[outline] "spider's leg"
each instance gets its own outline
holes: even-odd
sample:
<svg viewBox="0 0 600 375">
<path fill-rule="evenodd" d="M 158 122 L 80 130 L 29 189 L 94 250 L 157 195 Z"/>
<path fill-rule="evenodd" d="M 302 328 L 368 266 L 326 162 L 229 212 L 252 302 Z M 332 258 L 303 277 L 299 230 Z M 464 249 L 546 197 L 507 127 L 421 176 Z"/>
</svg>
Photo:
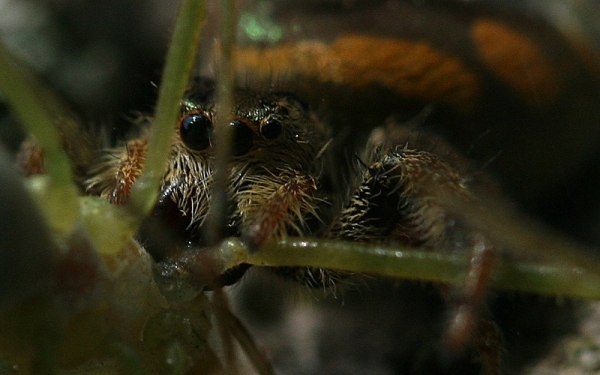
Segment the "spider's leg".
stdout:
<svg viewBox="0 0 600 375">
<path fill-rule="evenodd" d="M 145 162 L 148 144 L 145 137 L 129 140 L 125 146 L 108 151 L 105 155 L 103 160 L 91 169 L 92 177 L 85 182 L 88 192 L 99 195 L 108 200 L 113 204 L 119 205 L 123 205 L 127 202 L 131 188 L 137 178 L 141 173 Z"/>
<path fill-rule="evenodd" d="M 458 352 L 467 346 L 471 340 L 481 356 L 484 373 L 489 374 L 497 373 L 501 363 L 502 341 L 500 330 L 492 319 L 485 303 L 486 291 L 493 268 L 497 252 L 495 248 L 481 235 L 475 235 L 473 249 L 465 282 L 459 291 L 458 295 L 451 293 L 448 287 L 441 287 L 442 294 L 453 309 L 449 326 L 446 332 L 444 343 L 451 352 Z"/>
<path fill-rule="evenodd" d="M 448 207 L 451 202 L 477 202 L 471 190 L 468 177 L 461 166 L 456 166 L 445 160 L 461 160 L 457 157 L 446 159 L 441 155 L 426 151 L 419 151 L 407 148 L 389 147 L 384 152 L 378 147 L 373 149 L 361 182 L 352 197 L 349 204 L 334 223 L 329 235 L 334 238 L 368 243 L 379 242 L 412 246 L 433 251 L 461 251 L 472 249 L 472 255 L 465 283 L 459 289 L 458 298 L 454 298 L 450 286 L 440 286 L 441 292 L 454 309 L 450 325 L 444 340 L 451 353 L 456 353 L 473 343 L 483 358 L 484 367 L 489 374 L 499 371 L 501 348 L 501 340 L 498 328 L 493 322 L 482 315 L 488 283 L 496 255 L 496 249 L 485 237 L 460 222 Z"/>
<path fill-rule="evenodd" d="M 27 139 L 20 145 L 20 149 L 17 158 L 18 164 L 26 176 L 30 176 L 34 175 L 45 174 L 46 172 L 44 165 L 44 161 L 43 152 L 42 148 L 32 139 Z"/>
<path fill-rule="evenodd" d="M 316 188 L 315 178 L 297 173 L 293 173 L 281 184 L 272 189 L 269 185 L 257 183 L 253 189 L 249 189 L 236 195 L 239 211 L 244 212 L 249 219 L 243 223 L 242 237 L 251 249 L 257 248 L 262 244 L 272 238 L 281 238 L 286 232 L 288 227 L 292 227 L 297 233 L 301 233 L 303 225 L 303 216 L 312 213 L 316 215 L 312 206 L 312 196 Z M 262 194 L 262 190 L 267 193 Z"/>
<path fill-rule="evenodd" d="M 315 178 L 291 169 L 268 178 L 261 176 L 246 179 L 247 184 L 234 190 L 233 199 L 236 203 L 236 210 L 240 215 L 241 238 L 252 251 L 270 240 L 283 238 L 289 235 L 311 235 L 313 227 L 321 225 L 317 206 L 321 203 L 315 196 L 317 182 Z M 294 280 L 313 288 L 322 287 L 328 289 L 335 286 L 336 279 L 335 272 L 318 268 L 308 267 L 281 267 L 269 267 L 275 273 L 285 278 Z"/>
<path fill-rule="evenodd" d="M 502 357 L 502 353 L 504 352 L 502 336 L 498 326 L 490 317 L 489 310 L 488 312 L 486 307 L 479 318 L 474 337 L 474 342 L 478 351 L 481 356 L 483 374 L 497 374 L 500 372 Z"/>
</svg>

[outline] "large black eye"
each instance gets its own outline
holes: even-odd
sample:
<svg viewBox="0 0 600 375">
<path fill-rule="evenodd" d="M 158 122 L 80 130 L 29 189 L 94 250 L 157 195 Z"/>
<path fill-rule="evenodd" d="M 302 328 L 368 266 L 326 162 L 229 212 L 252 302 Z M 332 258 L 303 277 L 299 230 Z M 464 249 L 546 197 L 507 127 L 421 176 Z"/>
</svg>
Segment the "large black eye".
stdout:
<svg viewBox="0 0 600 375">
<path fill-rule="evenodd" d="M 180 136 L 185 145 L 194 150 L 200 151 L 206 149 L 210 144 L 210 139 L 212 136 L 213 130 L 212 121 L 205 114 L 192 114 L 183 119 L 180 124 Z"/>
<path fill-rule="evenodd" d="M 282 132 L 282 125 L 280 121 L 276 119 L 269 119 L 264 122 L 260 128 L 261 135 L 267 139 L 274 139 L 280 136 Z"/>
<path fill-rule="evenodd" d="M 254 134 L 252 130 L 243 122 L 238 120 L 233 120 L 230 124 L 233 128 L 233 143 L 232 152 L 234 156 L 240 156 L 244 155 L 249 152 L 253 145 L 253 138 Z"/>
</svg>

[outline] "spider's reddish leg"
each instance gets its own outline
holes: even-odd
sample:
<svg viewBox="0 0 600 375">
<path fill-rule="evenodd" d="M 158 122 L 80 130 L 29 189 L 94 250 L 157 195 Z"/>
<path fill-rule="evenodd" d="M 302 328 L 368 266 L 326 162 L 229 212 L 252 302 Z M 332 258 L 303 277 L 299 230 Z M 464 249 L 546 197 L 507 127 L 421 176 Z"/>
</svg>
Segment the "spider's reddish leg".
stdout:
<svg viewBox="0 0 600 375">
<path fill-rule="evenodd" d="M 41 147 L 33 140 L 30 139 L 25 141 L 21 144 L 19 152 L 17 157 L 18 164 L 24 172 L 26 176 L 30 176 L 34 175 L 45 174 L 46 172 L 44 165 L 43 151 Z"/>
<path fill-rule="evenodd" d="M 268 196 L 252 216 L 252 219 L 242 232 L 243 237 L 251 248 L 255 248 L 273 237 L 281 237 L 287 230 L 286 226 L 292 226 L 295 232 L 302 233 L 302 217 L 308 212 L 312 211 L 308 202 L 318 187 L 314 178 L 298 174 L 290 177 L 288 181 L 280 186 Z M 245 205 L 243 201 L 241 207 Z M 294 222 L 296 219 L 299 223 Z"/>
<path fill-rule="evenodd" d="M 447 288 L 442 288 L 442 292 L 449 303 L 455 305 L 452 314 L 449 326 L 446 333 L 444 343 L 451 352 L 457 352 L 463 350 L 471 340 L 482 357 L 483 367 L 486 374 L 494 374 L 500 369 L 502 346 L 502 338 L 498 327 L 488 316 L 489 314 L 485 306 L 486 291 L 496 258 L 497 250 L 487 241 L 483 235 L 474 235 L 474 242 L 472 255 L 470 260 L 468 273 L 464 284 L 459 292 L 459 297 L 453 299 Z"/>
<path fill-rule="evenodd" d="M 88 191 L 94 194 L 98 194 L 112 203 L 118 205 L 124 205 L 127 201 L 132 187 L 135 181 L 142 171 L 145 163 L 147 151 L 147 139 L 142 137 L 131 140 L 127 142 L 126 147 L 115 149 L 105 155 L 105 160 L 97 165 L 92 170 L 93 177 L 86 181 L 86 187 Z"/>
</svg>

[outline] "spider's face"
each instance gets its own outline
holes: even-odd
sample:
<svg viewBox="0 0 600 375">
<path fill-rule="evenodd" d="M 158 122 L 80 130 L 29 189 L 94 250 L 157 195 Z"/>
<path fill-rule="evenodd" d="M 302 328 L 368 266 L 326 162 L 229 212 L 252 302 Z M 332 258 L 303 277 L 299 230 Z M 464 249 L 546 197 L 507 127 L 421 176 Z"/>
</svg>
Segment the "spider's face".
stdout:
<svg viewBox="0 0 600 375">
<path fill-rule="evenodd" d="M 235 105 L 227 120 L 231 130 L 231 147 L 230 176 L 227 188 L 229 199 L 229 216 L 226 235 L 244 235 L 251 243 L 259 244 L 274 236 L 280 238 L 289 234 L 299 235 L 305 233 L 308 228 L 307 220 L 316 222 L 316 193 L 323 164 L 321 155 L 327 139 L 327 134 L 324 126 L 311 111 L 308 105 L 290 93 L 282 92 L 259 93 L 245 89 L 237 89 L 234 99 Z M 213 200 L 213 175 L 215 168 L 215 141 L 214 132 L 218 116 L 223 116 L 217 107 L 214 85 L 211 81 L 200 79 L 195 82 L 182 101 L 180 117 L 157 208 L 157 215 L 163 218 L 167 216 L 179 233 L 185 227 L 182 234 L 193 247 L 203 243 L 202 227 Z"/>
<path fill-rule="evenodd" d="M 245 89 L 238 89 L 235 94 L 235 106 L 229 117 L 229 122 L 232 132 L 232 143 L 233 169 L 243 169 L 252 164 L 262 164 L 262 169 L 275 172 L 279 169 L 289 167 L 309 173 L 314 169 L 316 155 L 323 146 L 326 136 L 324 127 L 316 118 L 306 103 L 292 94 L 285 92 L 274 92 L 260 93 Z M 214 85 L 211 81 L 199 79 L 190 89 L 183 100 L 174 149 L 178 152 L 190 155 L 196 155 L 207 161 L 212 157 L 214 145 L 213 132 L 217 117 L 222 115 L 216 107 Z"/>
</svg>

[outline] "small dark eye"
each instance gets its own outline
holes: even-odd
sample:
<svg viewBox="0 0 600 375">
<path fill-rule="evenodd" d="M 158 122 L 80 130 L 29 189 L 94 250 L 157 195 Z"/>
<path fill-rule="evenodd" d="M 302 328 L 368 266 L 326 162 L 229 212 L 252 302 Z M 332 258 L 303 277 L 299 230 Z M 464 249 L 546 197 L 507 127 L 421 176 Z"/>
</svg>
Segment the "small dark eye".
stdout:
<svg viewBox="0 0 600 375">
<path fill-rule="evenodd" d="M 269 119 L 264 122 L 260 128 L 260 133 L 261 131 L 262 136 L 268 139 L 274 139 L 281 135 L 282 131 L 282 125 L 280 121 L 275 119 Z"/>
<path fill-rule="evenodd" d="M 233 128 L 233 141 L 232 152 L 234 156 L 240 156 L 244 155 L 249 152 L 253 145 L 253 141 L 254 133 L 244 122 L 237 120 L 233 120 L 230 124 Z"/>
<path fill-rule="evenodd" d="M 212 121 L 205 114 L 192 114 L 183 119 L 180 124 L 180 136 L 185 145 L 194 150 L 200 151 L 206 149 L 210 144 L 210 139 L 212 136 L 213 130 Z"/>
</svg>

